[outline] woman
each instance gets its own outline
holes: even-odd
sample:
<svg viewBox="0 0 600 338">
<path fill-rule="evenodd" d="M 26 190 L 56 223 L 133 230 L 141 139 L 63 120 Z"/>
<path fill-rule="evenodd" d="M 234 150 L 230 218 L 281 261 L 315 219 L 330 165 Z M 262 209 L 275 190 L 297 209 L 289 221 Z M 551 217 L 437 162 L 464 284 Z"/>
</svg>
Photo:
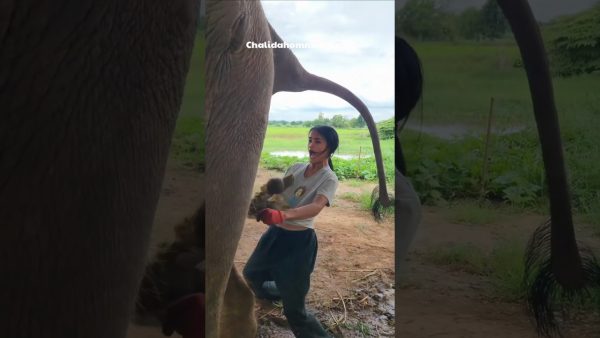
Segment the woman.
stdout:
<svg viewBox="0 0 600 338">
<path fill-rule="evenodd" d="M 317 240 L 314 228 L 314 219 L 324 207 L 332 204 L 338 181 L 332 166 L 331 157 L 338 147 L 339 139 L 336 130 L 328 126 L 318 126 L 310 129 L 308 140 L 309 163 L 297 163 L 288 169 L 285 176 L 293 176 L 293 184 L 281 193 L 291 208 L 283 211 L 266 209 L 259 214 L 259 218 L 263 223 L 270 225 L 259 241 L 255 250 L 249 259 L 243 271 L 245 277 L 254 291 L 257 298 L 282 301 L 285 315 L 295 336 L 304 338 L 315 337 L 330 337 L 316 318 L 307 312 L 305 306 L 305 298 L 309 290 L 310 276 L 313 270 L 317 253 Z"/>
</svg>

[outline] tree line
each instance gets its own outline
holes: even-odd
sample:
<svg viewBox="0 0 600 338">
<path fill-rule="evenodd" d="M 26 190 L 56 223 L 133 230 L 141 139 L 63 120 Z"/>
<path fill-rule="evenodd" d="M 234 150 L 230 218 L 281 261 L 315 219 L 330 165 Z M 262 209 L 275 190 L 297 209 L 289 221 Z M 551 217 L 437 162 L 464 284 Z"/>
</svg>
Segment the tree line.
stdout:
<svg viewBox="0 0 600 338">
<path fill-rule="evenodd" d="M 424 41 L 452 41 L 457 39 L 474 40 L 492 40 L 512 36 L 509 26 L 496 0 L 487 0 L 481 8 L 470 7 L 459 13 L 453 13 L 445 9 L 442 2 L 438 0 L 408 0 L 405 6 L 396 12 L 396 34 L 415 40 Z M 596 5 L 589 9 L 573 15 L 563 16 L 546 23 L 540 23 L 541 30 L 545 45 L 548 51 L 552 72 L 556 75 L 565 77 L 600 71 L 600 13 L 600 0 Z"/>
<path fill-rule="evenodd" d="M 335 115 L 330 118 L 325 117 L 321 111 L 317 118 L 313 120 L 307 121 L 295 121 L 273 120 L 269 120 L 269 125 L 280 126 L 296 126 L 311 127 L 319 125 L 324 125 L 331 126 L 335 128 L 363 128 L 367 125 L 361 115 L 355 118 L 347 118 L 340 114 Z"/>
<path fill-rule="evenodd" d="M 397 33 L 419 40 L 453 40 L 459 38 L 471 40 L 495 39 L 503 37 L 509 30 L 508 24 L 495 0 L 487 0 L 481 8 L 470 7 L 458 14 L 448 11 L 440 1 L 432 0 L 409 0 L 404 7 L 396 12 L 396 25 Z"/>
</svg>

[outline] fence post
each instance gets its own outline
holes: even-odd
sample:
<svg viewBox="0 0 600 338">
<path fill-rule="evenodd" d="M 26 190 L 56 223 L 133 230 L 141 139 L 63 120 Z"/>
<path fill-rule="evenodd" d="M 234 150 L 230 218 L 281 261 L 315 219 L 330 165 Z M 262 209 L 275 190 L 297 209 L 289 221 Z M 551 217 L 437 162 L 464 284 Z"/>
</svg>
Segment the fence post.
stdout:
<svg viewBox="0 0 600 338">
<path fill-rule="evenodd" d="M 493 113 L 494 97 L 490 97 L 490 105 L 488 119 L 486 134 L 485 139 L 485 144 L 483 162 L 481 178 L 480 191 L 480 198 L 483 199 L 485 195 L 485 187 L 486 183 L 488 166 L 488 162 L 489 144 L 491 136 L 491 129 Z"/>
<path fill-rule="evenodd" d="M 360 146 L 359 145 L 359 150 L 357 166 L 357 170 L 355 174 L 355 178 L 359 179 L 361 163 L 361 151 L 362 147 Z"/>
</svg>

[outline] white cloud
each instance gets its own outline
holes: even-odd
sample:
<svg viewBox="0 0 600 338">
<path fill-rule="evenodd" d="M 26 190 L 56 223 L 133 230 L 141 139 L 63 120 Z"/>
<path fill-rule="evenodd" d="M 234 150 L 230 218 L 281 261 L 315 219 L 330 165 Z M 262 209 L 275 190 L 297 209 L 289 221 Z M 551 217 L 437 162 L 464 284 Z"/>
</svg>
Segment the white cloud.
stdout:
<svg viewBox="0 0 600 338">
<path fill-rule="evenodd" d="M 291 43 L 310 43 L 319 47 L 308 49 L 295 49 L 294 52 L 305 68 L 311 73 L 325 77 L 344 86 L 356 94 L 369 108 L 377 121 L 393 116 L 394 86 L 394 1 L 263 1 L 262 5 L 270 22 L 284 40 Z M 301 93 L 278 93 L 272 97 L 270 120 L 313 120 L 320 111 L 327 116 L 339 114 L 354 116 L 358 114 L 348 103 L 332 95 L 310 91 Z"/>
</svg>

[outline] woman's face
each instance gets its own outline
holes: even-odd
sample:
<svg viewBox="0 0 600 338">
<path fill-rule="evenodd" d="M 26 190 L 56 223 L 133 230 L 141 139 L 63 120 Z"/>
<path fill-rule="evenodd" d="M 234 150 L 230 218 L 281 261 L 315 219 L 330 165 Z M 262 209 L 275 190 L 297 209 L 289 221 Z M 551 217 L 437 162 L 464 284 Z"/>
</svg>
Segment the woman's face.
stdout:
<svg viewBox="0 0 600 338">
<path fill-rule="evenodd" d="M 324 137 L 316 131 L 314 130 L 310 132 L 308 139 L 308 148 L 310 160 L 311 163 L 318 163 L 328 159 L 329 157 L 329 149 L 326 141 Z"/>
</svg>

